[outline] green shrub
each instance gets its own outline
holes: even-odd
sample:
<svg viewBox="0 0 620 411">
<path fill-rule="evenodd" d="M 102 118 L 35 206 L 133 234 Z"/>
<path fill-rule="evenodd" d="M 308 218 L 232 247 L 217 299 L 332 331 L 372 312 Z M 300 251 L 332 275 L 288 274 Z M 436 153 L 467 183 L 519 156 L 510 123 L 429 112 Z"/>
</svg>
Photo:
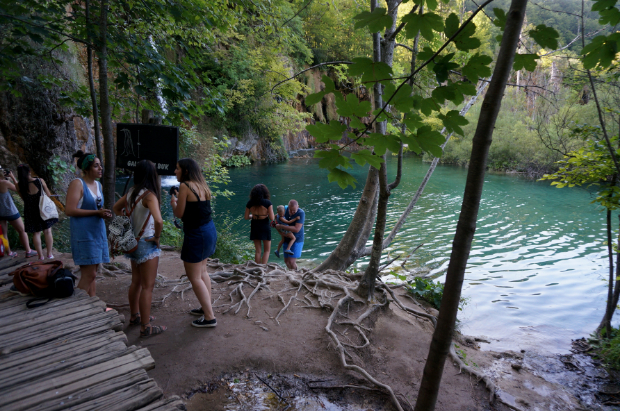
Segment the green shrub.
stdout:
<svg viewBox="0 0 620 411">
<path fill-rule="evenodd" d="M 440 309 L 441 301 L 443 295 L 444 287 L 443 283 L 435 282 L 431 279 L 419 277 L 416 277 L 408 282 L 407 291 L 409 293 L 415 297 L 423 300 L 427 302 L 436 309 Z"/>
<path fill-rule="evenodd" d="M 227 167 L 242 167 L 247 166 L 251 164 L 251 160 L 246 156 L 240 155 L 232 155 L 231 157 L 225 160 L 224 165 Z"/>
<path fill-rule="evenodd" d="M 612 328 L 612 335 L 610 339 L 605 339 L 600 342 L 600 345 L 598 350 L 598 354 L 602 361 L 607 367 L 615 369 L 620 371 L 620 328 Z"/>
<path fill-rule="evenodd" d="M 161 233 L 160 244 L 174 247 L 178 249 L 182 248 L 183 238 L 183 234 L 182 230 L 178 228 L 170 221 L 164 220 L 164 224 L 163 229 Z"/>
<path fill-rule="evenodd" d="M 240 264 L 247 260 L 252 260 L 254 257 L 254 247 L 251 241 L 245 236 L 240 236 L 236 227 L 241 221 L 241 217 L 234 218 L 227 215 L 214 218 L 217 230 L 217 240 L 215 253 L 211 258 L 216 258 L 225 263 Z"/>
</svg>

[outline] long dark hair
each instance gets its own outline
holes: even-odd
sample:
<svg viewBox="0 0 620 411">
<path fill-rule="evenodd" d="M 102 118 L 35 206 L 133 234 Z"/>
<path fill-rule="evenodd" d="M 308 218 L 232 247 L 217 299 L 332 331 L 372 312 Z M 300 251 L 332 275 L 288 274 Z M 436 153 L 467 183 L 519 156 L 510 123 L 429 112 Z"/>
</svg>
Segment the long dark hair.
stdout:
<svg viewBox="0 0 620 411">
<path fill-rule="evenodd" d="M 252 189 L 250 193 L 250 202 L 255 205 L 260 205 L 260 200 L 265 199 L 269 200 L 270 198 L 270 194 L 268 188 L 263 184 L 256 184 Z"/>
<path fill-rule="evenodd" d="M 88 172 L 94 163 L 95 156 L 91 153 L 85 153 L 81 150 L 79 150 L 71 156 L 77 159 L 77 167 L 83 171 L 84 173 Z"/>
<path fill-rule="evenodd" d="M 206 194 L 206 199 L 209 200 L 211 199 L 211 192 L 201 171 L 200 167 L 196 161 L 190 158 L 179 159 L 178 164 L 181 170 L 181 182 L 186 182 L 190 181 L 193 182 L 205 190 Z"/>
<path fill-rule="evenodd" d="M 138 197 L 138 195 L 142 189 L 146 189 L 154 193 L 159 200 L 161 194 L 156 171 L 154 163 L 145 159 L 138 162 L 134 171 L 134 183 L 132 192 L 128 203 L 133 205 Z"/>
<path fill-rule="evenodd" d="M 30 167 L 26 164 L 21 164 L 17 166 L 18 182 L 18 191 L 22 198 L 29 193 L 29 181 Z"/>
</svg>

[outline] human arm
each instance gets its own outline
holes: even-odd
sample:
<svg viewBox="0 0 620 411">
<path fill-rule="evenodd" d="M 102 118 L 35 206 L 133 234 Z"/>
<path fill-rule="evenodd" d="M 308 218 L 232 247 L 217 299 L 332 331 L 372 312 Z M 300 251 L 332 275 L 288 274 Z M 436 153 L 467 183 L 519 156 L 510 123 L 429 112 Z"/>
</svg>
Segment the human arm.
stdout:
<svg viewBox="0 0 620 411">
<path fill-rule="evenodd" d="M 157 198 L 153 193 L 149 193 L 143 200 L 142 203 L 145 207 L 149 209 L 154 221 L 154 236 L 144 241 L 151 242 L 155 242 L 159 248 L 160 244 L 159 244 L 161 233 L 163 229 L 163 219 L 161 213 L 159 202 Z"/>
<path fill-rule="evenodd" d="M 106 218 L 112 215 L 111 211 L 106 209 L 94 210 L 84 210 L 77 207 L 79 200 L 83 195 L 83 188 L 80 180 L 75 180 L 70 183 L 67 193 L 66 198 L 65 214 L 70 217 L 80 217 L 97 216 L 101 218 Z"/>
<path fill-rule="evenodd" d="M 181 184 L 179 189 L 178 196 L 171 196 L 171 206 L 173 210 L 173 215 L 178 218 L 182 218 L 185 210 L 188 195 L 190 191 L 186 184 Z"/>
<path fill-rule="evenodd" d="M 300 219 L 300 217 L 298 216 L 292 219 L 287 220 L 282 217 L 280 217 L 280 221 L 281 221 L 286 224 L 291 224 L 296 221 Z"/>
<path fill-rule="evenodd" d="M 124 195 L 124 196 L 117 201 L 114 205 L 112 210 L 114 214 L 119 216 L 122 215 L 122 209 L 126 207 L 127 203 L 127 194 Z"/>
<path fill-rule="evenodd" d="M 277 224 L 275 228 L 279 230 L 284 230 L 289 231 L 295 233 L 297 233 L 302 229 L 303 225 L 303 224 L 298 222 L 293 226 L 287 225 Z"/>
<path fill-rule="evenodd" d="M 18 191 L 17 188 L 18 183 L 13 174 L 10 170 L 7 178 L 6 176 L 6 185 L 8 189 L 14 191 Z M 12 184 L 8 179 L 10 178 L 12 180 Z"/>
<path fill-rule="evenodd" d="M 273 211 L 273 207 L 271 204 L 268 209 L 268 214 L 270 222 L 275 220 L 275 216 Z"/>
<path fill-rule="evenodd" d="M 245 220 L 249 220 L 252 219 L 252 214 L 250 213 L 250 209 L 246 207 L 244 217 Z"/>
</svg>

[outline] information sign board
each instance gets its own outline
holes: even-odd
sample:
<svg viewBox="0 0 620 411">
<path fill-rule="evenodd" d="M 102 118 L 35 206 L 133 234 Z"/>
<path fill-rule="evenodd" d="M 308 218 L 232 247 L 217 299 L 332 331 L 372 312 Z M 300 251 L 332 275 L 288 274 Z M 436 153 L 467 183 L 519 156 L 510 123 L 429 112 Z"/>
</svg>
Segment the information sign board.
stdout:
<svg viewBox="0 0 620 411">
<path fill-rule="evenodd" d="M 159 175 L 173 175 L 179 155 L 179 132 L 178 127 L 156 125 L 125 123 L 117 123 L 117 140 L 116 167 L 133 170 L 138 162 L 143 159 L 148 159 L 154 163 Z"/>
</svg>

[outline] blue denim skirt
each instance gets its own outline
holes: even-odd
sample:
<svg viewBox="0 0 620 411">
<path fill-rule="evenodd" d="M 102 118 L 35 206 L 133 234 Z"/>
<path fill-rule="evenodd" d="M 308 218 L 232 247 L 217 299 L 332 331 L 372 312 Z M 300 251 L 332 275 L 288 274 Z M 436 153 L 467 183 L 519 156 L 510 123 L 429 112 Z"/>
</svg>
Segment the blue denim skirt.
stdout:
<svg viewBox="0 0 620 411">
<path fill-rule="evenodd" d="M 188 263 L 198 263 L 203 261 L 214 254 L 216 248 L 217 234 L 215 226 L 212 220 L 210 222 L 197 228 L 184 231 L 184 239 L 181 254 L 181 260 Z"/>
<path fill-rule="evenodd" d="M 138 248 L 134 252 L 129 254 L 125 254 L 125 257 L 134 262 L 138 264 L 141 264 L 149 260 L 160 256 L 161 250 L 157 246 L 156 242 L 148 242 L 144 240 L 149 239 L 153 237 L 149 237 L 147 238 L 141 238 L 138 243 Z"/>
</svg>

